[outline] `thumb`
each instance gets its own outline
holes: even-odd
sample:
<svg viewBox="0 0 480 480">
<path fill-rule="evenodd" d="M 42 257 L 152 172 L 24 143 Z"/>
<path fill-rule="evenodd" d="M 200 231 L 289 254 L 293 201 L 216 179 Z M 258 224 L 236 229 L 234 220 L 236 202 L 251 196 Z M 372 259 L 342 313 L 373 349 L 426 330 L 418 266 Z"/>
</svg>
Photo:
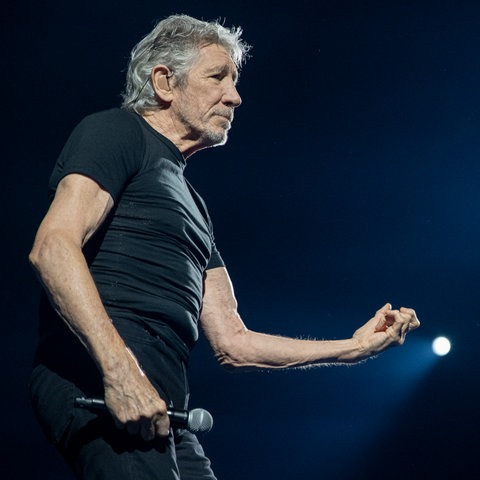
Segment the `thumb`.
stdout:
<svg viewBox="0 0 480 480">
<path fill-rule="evenodd" d="M 392 305 L 390 303 L 386 303 L 379 311 L 381 313 L 385 315 L 386 314 L 392 309 Z"/>
<path fill-rule="evenodd" d="M 375 327 L 375 332 L 385 331 L 387 327 L 386 320 L 386 316 L 391 309 L 392 309 L 392 305 L 389 303 L 387 303 L 377 311 L 377 315 L 378 321 Z"/>
</svg>

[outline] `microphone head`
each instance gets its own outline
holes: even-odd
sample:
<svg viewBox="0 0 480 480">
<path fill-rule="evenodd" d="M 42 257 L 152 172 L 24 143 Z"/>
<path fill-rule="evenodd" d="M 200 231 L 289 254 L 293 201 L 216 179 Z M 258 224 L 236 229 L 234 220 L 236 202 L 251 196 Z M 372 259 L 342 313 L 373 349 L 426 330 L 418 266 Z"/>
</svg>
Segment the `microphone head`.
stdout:
<svg viewBox="0 0 480 480">
<path fill-rule="evenodd" d="M 204 432 L 209 432 L 213 425 L 213 418 L 211 414 L 206 410 L 201 408 L 197 408 L 189 411 L 188 420 L 188 430 L 193 433 Z"/>
</svg>

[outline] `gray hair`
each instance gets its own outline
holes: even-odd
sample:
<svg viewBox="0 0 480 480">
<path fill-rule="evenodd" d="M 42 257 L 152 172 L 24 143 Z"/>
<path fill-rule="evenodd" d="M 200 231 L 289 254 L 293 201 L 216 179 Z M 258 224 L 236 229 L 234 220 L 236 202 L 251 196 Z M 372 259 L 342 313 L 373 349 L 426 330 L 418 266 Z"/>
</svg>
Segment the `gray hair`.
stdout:
<svg viewBox="0 0 480 480">
<path fill-rule="evenodd" d="M 125 92 L 121 95 L 123 99 L 122 107 L 140 114 L 148 110 L 162 109 L 151 84 L 150 77 L 153 67 L 160 64 L 167 66 L 175 76 L 176 85 L 181 86 L 185 85 L 188 73 L 195 60 L 200 48 L 213 43 L 223 47 L 228 52 L 239 71 L 251 47 L 241 39 L 242 29 L 238 27 L 226 28 L 217 21 L 202 21 L 186 15 L 172 15 L 159 22 L 150 33 L 143 38 L 132 50 L 128 67 Z"/>
</svg>

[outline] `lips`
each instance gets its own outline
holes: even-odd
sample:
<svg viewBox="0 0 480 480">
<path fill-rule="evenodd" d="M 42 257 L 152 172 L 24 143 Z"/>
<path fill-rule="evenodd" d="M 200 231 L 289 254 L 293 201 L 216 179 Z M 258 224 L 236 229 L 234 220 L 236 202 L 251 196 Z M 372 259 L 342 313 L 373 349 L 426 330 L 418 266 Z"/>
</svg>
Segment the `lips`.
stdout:
<svg viewBox="0 0 480 480">
<path fill-rule="evenodd" d="M 215 112 L 214 115 L 219 116 L 224 118 L 230 122 L 230 124 L 233 120 L 233 114 L 229 113 Z"/>
<path fill-rule="evenodd" d="M 223 130 L 228 130 L 231 128 L 233 116 L 231 116 L 220 114 L 215 114 L 214 117 L 219 117 L 221 120 L 222 121 L 218 122 Z"/>
</svg>

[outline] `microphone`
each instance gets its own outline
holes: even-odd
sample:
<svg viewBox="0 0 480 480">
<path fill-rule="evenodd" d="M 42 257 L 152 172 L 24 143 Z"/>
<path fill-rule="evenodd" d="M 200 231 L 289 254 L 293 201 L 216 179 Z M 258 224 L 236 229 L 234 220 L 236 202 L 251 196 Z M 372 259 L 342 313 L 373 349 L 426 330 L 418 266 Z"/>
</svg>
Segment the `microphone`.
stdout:
<svg viewBox="0 0 480 480">
<path fill-rule="evenodd" d="M 213 416 L 206 410 L 201 408 L 197 408 L 189 411 L 185 410 L 170 408 L 167 409 L 167 414 L 169 417 L 171 422 L 177 426 L 188 430 L 193 433 L 205 432 L 209 432 L 213 425 Z M 94 398 L 76 397 L 74 401 L 75 407 L 83 408 L 93 410 L 108 410 L 103 399 Z"/>
</svg>

